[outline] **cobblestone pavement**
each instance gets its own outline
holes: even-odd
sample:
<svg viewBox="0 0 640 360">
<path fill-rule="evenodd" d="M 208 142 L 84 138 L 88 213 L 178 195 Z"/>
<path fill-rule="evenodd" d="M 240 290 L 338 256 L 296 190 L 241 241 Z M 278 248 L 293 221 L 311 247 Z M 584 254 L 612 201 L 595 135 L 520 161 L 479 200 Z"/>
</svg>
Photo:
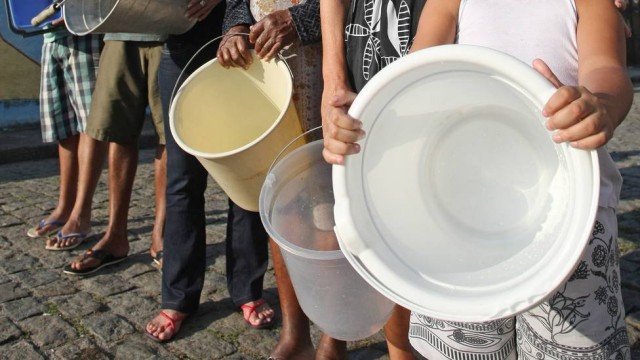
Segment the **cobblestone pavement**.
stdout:
<svg viewBox="0 0 640 360">
<path fill-rule="evenodd" d="M 166 344 L 158 344 L 143 335 L 144 325 L 158 312 L 160 297 L 160 274 L 153 266 L 148 251 L 153 218 L 153 188 L 152 151 L 143 149 L 130 208 L 129 237 L 131 245 L 130 257 L 127 261 L 109 268 L 97 275 L 85 278 L 72 277 L 62 274 L 61 267 L 95 243 L 96 238 L 69 252 L 44 251 L 43 240 L 28 239 L 25 234 L 28 228 L 47 215 L 55 205 L 59 180 L 56 159 L 0 165 L 0 359 L 264 359 L 277 341 L 279 327 L 269 330 L 247 329 L 240 313 L 231 303 L 226 289 L 225 276 L 224 242 L 226 215 L 226 198 L 212 181 L 207 192 L 207 261 L 208 265 L 200 311 L 184 324 L 176 340 Z M 628 326 L 634 350 L 633 360 L 640 360 L 640 102 L 636 93 L 636 101 L 629 117 L 617 132 L 609 147 L 625 179 L 619 215 L 622 278 Z M 379 333 L 371 338 L 349 344 L 349 359 L 388 359 L 383 335 Z M 106 225 L 108 205 L 107 186 L 104 173 L 94 199 L 94 231 L 99 235 Z M 265 282 L 266 298 L 274 307 L 278 306 L 273 271 L 270 267 Z M 316 341 L 319 333 L 314 327 L 313 335 Z"/>
</svg>

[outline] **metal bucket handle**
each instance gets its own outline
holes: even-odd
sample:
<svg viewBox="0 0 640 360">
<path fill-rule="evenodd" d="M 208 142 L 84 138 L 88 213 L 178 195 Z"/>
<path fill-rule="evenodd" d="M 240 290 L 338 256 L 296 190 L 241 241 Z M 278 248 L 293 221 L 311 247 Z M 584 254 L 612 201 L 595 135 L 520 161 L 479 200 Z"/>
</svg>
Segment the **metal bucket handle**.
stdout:
<svg viewBox="0 0 640 360">
<path fill-rule="evenodd" d="M 197 56 L 201 52 L 208 46 L 214 42 L 226 37 L 241 35 L 248 36 L 251 34 L 242 32 L 238 32 L 231 34 L 224 34 L 210 40 L 200 47 L 189 60 L 181 71 L 174 85 L 171 95 L 169 103 L 169 107 L 171 106 L 179 84 L 185 72 Z M 295 53 L 285 57 L 282 52 L 288 48 L 286 47 L 278 52 L 277 56 L 285 65 L 292 79 L 294 78 L 293 73 L 291 69 L 286 60 L 291 57 L 296 56 Z"/>
<path fill-rule="evenodd" d="M 270 174 L 277 162 L 282 156 L 285 151 L 293 144 L 303 137 L 317 130 L 322 129 L 321 125 L 308 130 L 292 139 L 288 144 L 281 149 L 272 162 L 267 172 L 267 176 Z"/>
</svg>

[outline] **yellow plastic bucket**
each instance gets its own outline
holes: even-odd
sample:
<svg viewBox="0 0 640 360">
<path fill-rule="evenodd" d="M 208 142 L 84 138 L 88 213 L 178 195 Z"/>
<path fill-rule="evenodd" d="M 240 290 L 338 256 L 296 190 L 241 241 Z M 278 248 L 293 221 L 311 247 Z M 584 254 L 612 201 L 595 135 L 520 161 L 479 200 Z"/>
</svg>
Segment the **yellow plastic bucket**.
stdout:
<svg viewBox="0 0 640 360">
<path fill-rule="evenodd" d="M 226 194 L 238 205 L 246 210 L 257 211 L 261 187 L 272 162 L 291 141 L 303 132 L 292 99 L 292 79 L 290 70 L 283 60 L 275 59 L 265 62 L 253 54 L 255 59 L 247 71 L 240 68 L 223 68 L 215 59 L 203 65 L 188 77 L 176 93 L 170 109 L 170 127 L 172 135 L 181 148 L 198 159 Z M 290 147 L 292 150 L 305 143 L 302 138 L 298 144 Z"/>
</svg>

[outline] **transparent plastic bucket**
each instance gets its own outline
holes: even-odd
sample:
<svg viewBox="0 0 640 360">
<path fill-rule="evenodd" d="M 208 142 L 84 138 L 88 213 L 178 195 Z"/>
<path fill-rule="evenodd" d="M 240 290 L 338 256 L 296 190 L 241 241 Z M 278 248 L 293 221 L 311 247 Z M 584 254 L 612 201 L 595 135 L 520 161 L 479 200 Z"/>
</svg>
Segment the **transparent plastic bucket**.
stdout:
<svg viewBox="0 0 640 360">
<path fill-rule="evenodd" d="M 279 245 L 298 300 L 305 314 L 326 334 L 336 339 L 351 341 L 371 336 L 380 330 L 390 315 L 394 304 L 363 280 L 349 263 L 339 248 L 333 228 L 333 202 L 331 166 L 322 159 L 322 140 L 316 140 L 294 150 L 277 162 L 266 178 L 260 197 L 260 212 L 262 221 L 269 234 Z"/>
</svg>

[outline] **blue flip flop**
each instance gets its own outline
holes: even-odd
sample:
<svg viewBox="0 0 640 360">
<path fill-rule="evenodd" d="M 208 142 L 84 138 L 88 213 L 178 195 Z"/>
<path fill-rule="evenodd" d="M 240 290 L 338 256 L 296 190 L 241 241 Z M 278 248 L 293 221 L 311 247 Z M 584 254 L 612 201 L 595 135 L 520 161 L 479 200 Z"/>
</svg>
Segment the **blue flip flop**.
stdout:
<svg viewBox="0 0 640 360">
<path fill-rule="evenodd" d="M 46 237 L 50 236 L 54 234 L 63 226 L 64 226 L 65 222 L 57 220 L 53 220 L 47 221 L 46 219 L 42 219 L 37 226 L 31 228 L 27 231 L 27 235 L 31 238 Z M 50 225 L 54 226 L 50 231 L 44 234 L 40 235 L 36 231 Z"/>
<path fill-rule="evenodd" d="M 57 251 L 71 250 L 77 247 L 87 240 L 86 239 L 92 236 L 90 231 L 86 233 L 78 232 L 67 234 L 62 235 L 62 230 L 59 230 L 55 236 L 56 244 L 62 240 L 73 238 L 77 238 L 78 240 L 72 244 L 68 246 L 64 247 L 58 247 L 54 245 L 46 245 L 45 248 L 46 250 Z"/>
</svg>

